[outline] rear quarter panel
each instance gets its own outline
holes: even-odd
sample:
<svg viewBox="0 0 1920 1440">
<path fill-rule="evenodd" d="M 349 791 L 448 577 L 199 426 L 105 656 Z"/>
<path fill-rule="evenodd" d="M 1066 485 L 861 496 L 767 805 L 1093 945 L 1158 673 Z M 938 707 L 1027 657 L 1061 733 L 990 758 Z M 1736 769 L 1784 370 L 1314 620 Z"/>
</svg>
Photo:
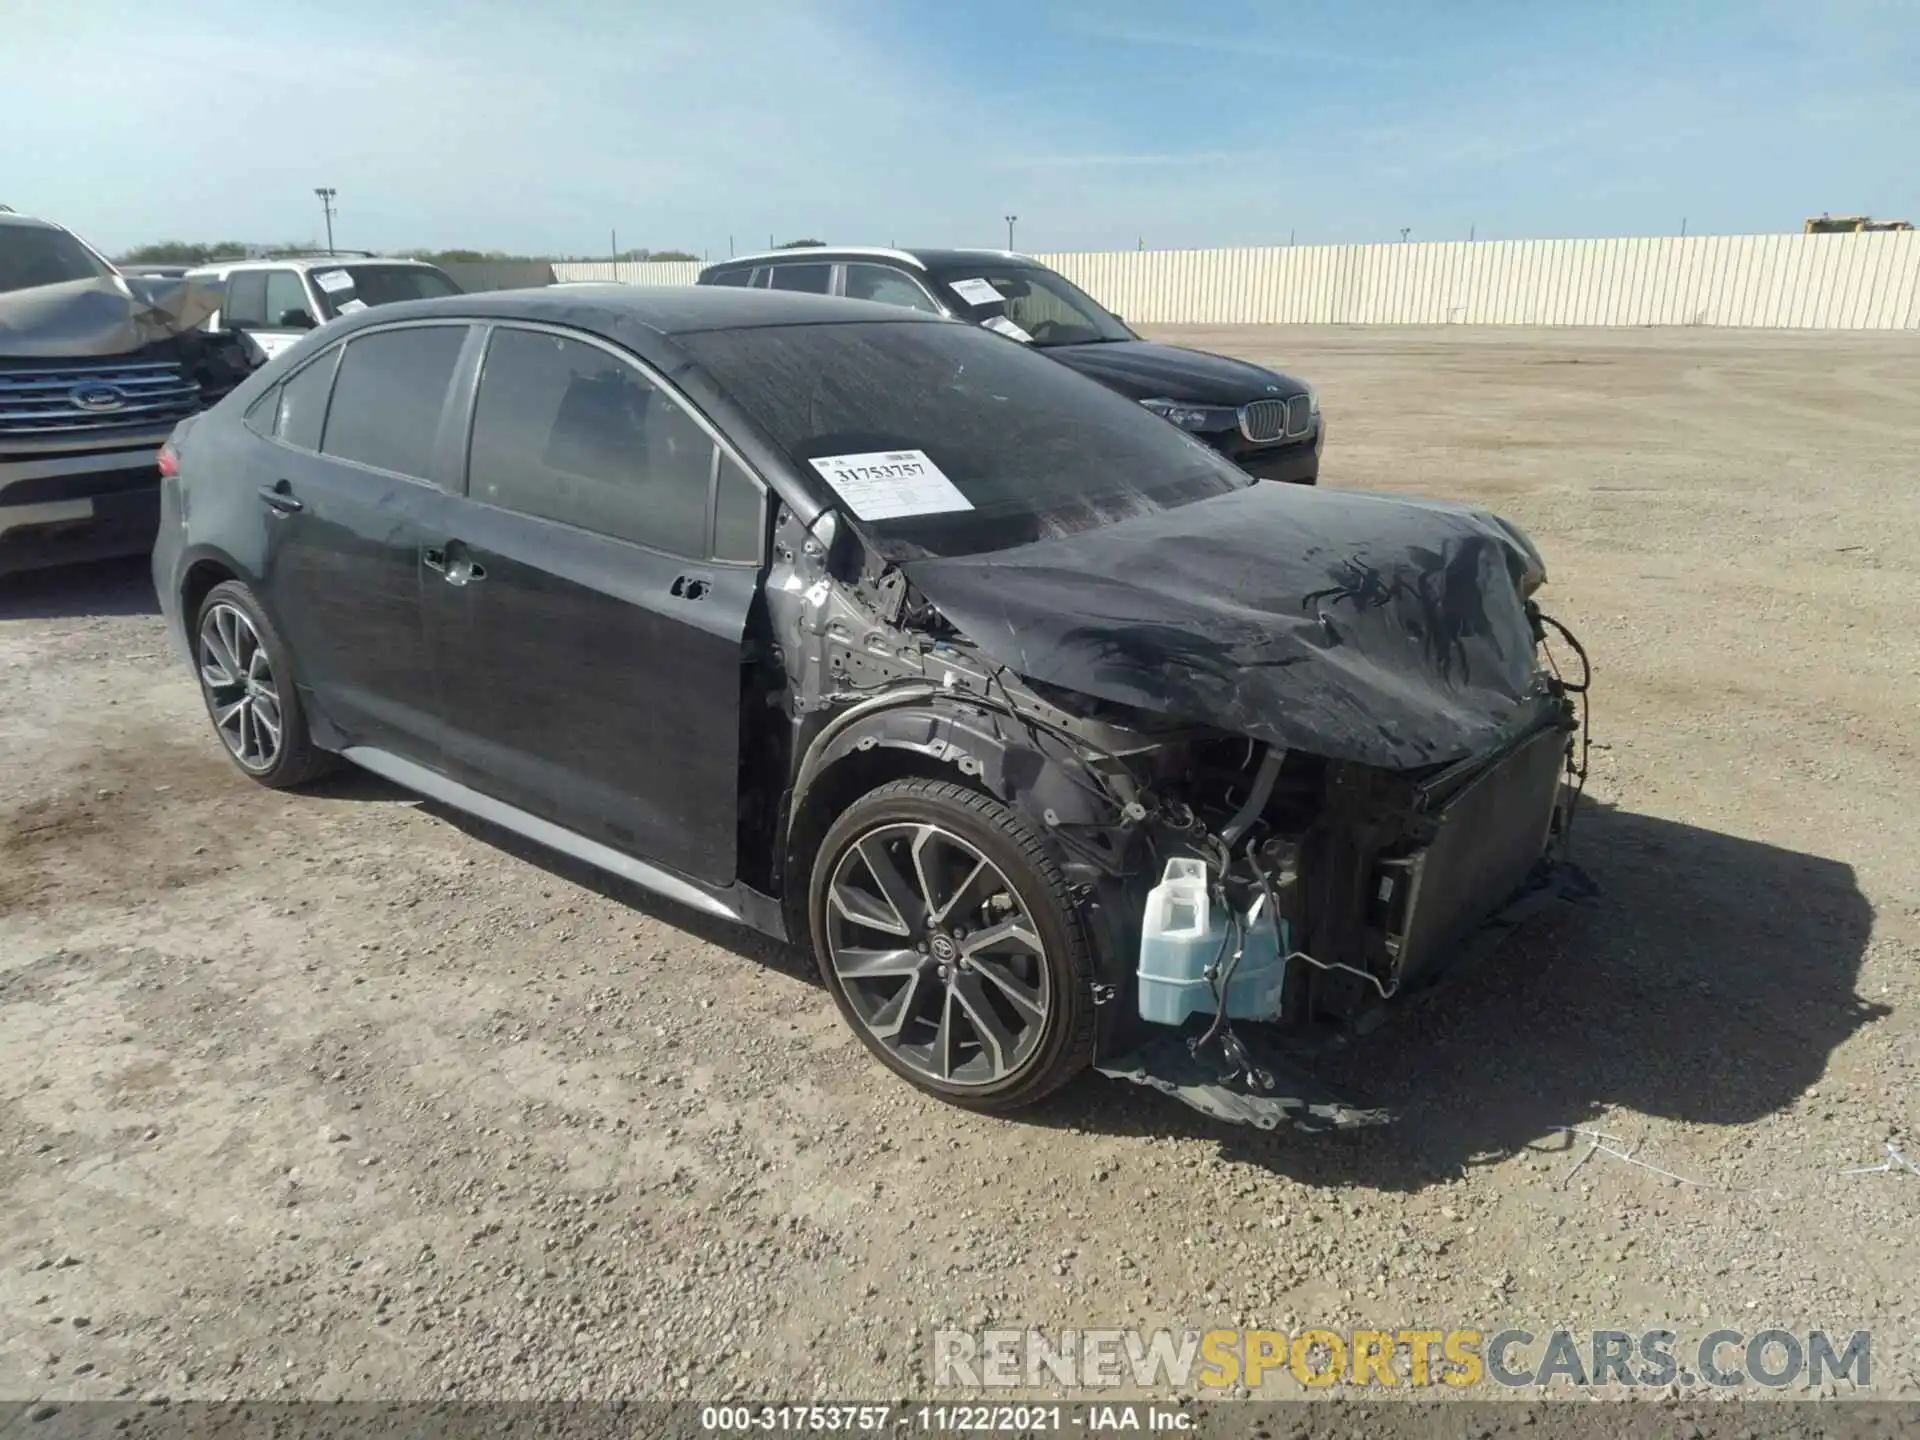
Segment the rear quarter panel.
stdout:
<svg viewBox="0 0 1920 1440">
<path fill-rule="evenodd" d="M 254 434 L 243 422 L 247 409 L 272 386 L 255 375 L 211 409 L 178 426 L 170 442 L 179 460 L 179 477 L 162 481 L 161 522 L 153 563 L 156 590 L 179 645 L 184 648 L 193 623 L 190 594 L 203 590 L 214 569 L 244 581 L 258 592 L 266 554 L 268 512 L 255 496 L 262 459 L 258 452 L 273 443 Z"/>
</svg>

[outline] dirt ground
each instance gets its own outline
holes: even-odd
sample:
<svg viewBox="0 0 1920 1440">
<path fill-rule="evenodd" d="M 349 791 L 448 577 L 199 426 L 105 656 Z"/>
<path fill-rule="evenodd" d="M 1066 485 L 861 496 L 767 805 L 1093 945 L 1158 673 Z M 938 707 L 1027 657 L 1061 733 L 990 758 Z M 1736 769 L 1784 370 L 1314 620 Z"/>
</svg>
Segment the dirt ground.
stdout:
<svg viewBox="0 0 1920 1440">
<path fill-rule="evenodd" d="M 1466 983 L 1337 1067 L 1404 1118 L 1392 1130 L 1332 1139 L 1236 1131 L 1131 1087 L 1089 1076 L 1027 1118 L 995 1121 L 938 1105 L 885 1076 L 841 1025 L 802 957 L 515 849 L 364 776 L 291 797 L 253 787 L 227 764 L 135 564 L 0 583 L 0 1397 L 908 1397 L 928 1394 L 929 1328 L 937 1325 L 1673 1328 L 1687 1343 L 1714 1328 L 1871 1330 L 1874 1391 L 1920 1395 L 1920 1173 L 1840 1174 L 1880 1162 L 1889 1139 L 1920 1160 L 1920 848 L 1918 837 L 1920 339 L 1770 333 L 1187 329 L 1166 337 L 1276 363 L 1319 382 L 1331 427 L 1324 482 L 1481 502 L 1523 523 L 1549 559 L 1548 603 L 1595 658 L 1593 783 L 1575 844 L 1602 897 L 1546 919 Z M 1587 1149 L 1557 1126 L 1597 1127 L 1684 1183 Z"/>
</svg>

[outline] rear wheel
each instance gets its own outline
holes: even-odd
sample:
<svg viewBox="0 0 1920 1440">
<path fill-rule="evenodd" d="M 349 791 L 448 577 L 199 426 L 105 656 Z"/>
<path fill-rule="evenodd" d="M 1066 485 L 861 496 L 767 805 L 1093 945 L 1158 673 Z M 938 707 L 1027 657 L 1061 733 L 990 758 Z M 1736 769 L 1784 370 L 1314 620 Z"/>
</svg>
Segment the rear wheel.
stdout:
<svg viewBox="0 0 1920 1440">
<path fill-rule="evenodd" d="M 1019 815 L 990 797 L 948 782 L 912 778 L 883 786 L 858 799 L 830 826 L 814 865 L 809 905 L 817 963 L 839 1009 L 869 1049 L 895 1073 L 943 1099 L 978 1109 L 1005 1110 L 1032 1103 L 1064 1084 L 1092 1060 L 1094 1033 L 1090 956 L 1067 883 L 1036 833 Z"/>
<path fill-rule="evenodd" d="M 330 769 L 334 758 L 314 747 L 296 689 L 284 644 L 252 593 L 240 581 L 225 581 L 211 588 L 201 604 L 194 636 L 194 655 L 203 696 L 216 731 L 233 762 L 248 776 L 272 788 L 294 787 Z"/>
</svg>

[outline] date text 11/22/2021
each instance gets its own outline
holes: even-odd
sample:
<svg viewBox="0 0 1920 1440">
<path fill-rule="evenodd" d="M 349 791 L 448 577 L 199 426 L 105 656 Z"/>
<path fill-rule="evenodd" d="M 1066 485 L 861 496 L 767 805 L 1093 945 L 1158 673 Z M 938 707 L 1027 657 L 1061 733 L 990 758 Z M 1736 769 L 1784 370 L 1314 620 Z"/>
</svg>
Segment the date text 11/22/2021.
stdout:
<svg viewBox="0 0 1920 1440">
<path fill-rule="evenodd" d="M 1178 1406 L 1119 1403 L 1082 1405 L 1014 1405 L 966 1404 L 917 1406 L 802 1404 L 705 1406 L 699 1415 L 702 1430 L 721 1434 L 772 1433 L 871 1433 L 902 1429 L 926 1433 L 983 1433 L 1028 1434 L 1040 1432 L 1183 1432 L 1192 1429 L 1195 1416 Z"/>
</svg>

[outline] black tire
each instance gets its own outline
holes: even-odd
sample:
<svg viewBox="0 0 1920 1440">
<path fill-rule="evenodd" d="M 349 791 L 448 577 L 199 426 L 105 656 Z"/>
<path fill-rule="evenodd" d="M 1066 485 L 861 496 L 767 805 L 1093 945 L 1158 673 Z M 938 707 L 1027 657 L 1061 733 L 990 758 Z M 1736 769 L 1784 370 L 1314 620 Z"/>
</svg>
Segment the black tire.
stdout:
<svg viewBox="0 0 1920 1440">
<path fill-rule="evenodd" d="M 951 782 L 914 778 L 887 783 L 864 795 L 839 815 L 828 829 L 812 865 L 807 904 L 817 967 L 843 1017 L 875 1057 L 902 1078 L 943 1100 L 980 1111 L 1005 1112 L 1032 1105 L 1068 1082 L 1091 1063 L 1095 1046 L 1092 955 L 1069 886 L 1036 830 L 1021 816 L 990 796 Z M 951 1084 L 913 1067 L 877 1038 L 858 1015 L 831 957 L 829 938 L 829 892 L 838 869 L 860 839 L 871 838 L 883 827 L 931 825 L 966 843 L 997 868 L 1041 941 L 1042 954 L 1025 963 L 1046 969 L 1045 1019 L 1032 1024 L 1037 1035 L 1023 1061 L 987 1083 Z"/>
<path fill-rule="evenodd" d="M 291 654 L 262 607 L 245 584 L 231 579 L 215 585 L 204 598 L 195 617 L 191 639 L 197 675 L 216 735 L 236 767 L 250 778 L 270 788 L 285 789 L 302 785 L 336 767 L 338 758 L 315 747 L 295 683 Z M 245 677 L 237 677 L 233 687 L 217 687 L 208 680 L 210 662 L 215 660 L 207 633 L 209 620 L 223 610 L 243 615 L 264 658 L 260 671 L 270 682 L 279 729 L 270 753 L 257 756 L 262 763 L 251 763 L 221 721 L 221 697 L 244 689 Z M 264 725 L 256 719 L 252 735 L 265 736 Z M 258 710 L 258 690 L 249 697 Z M 240 734 L 249 734 L 242 716 Z"/>
</svg>

